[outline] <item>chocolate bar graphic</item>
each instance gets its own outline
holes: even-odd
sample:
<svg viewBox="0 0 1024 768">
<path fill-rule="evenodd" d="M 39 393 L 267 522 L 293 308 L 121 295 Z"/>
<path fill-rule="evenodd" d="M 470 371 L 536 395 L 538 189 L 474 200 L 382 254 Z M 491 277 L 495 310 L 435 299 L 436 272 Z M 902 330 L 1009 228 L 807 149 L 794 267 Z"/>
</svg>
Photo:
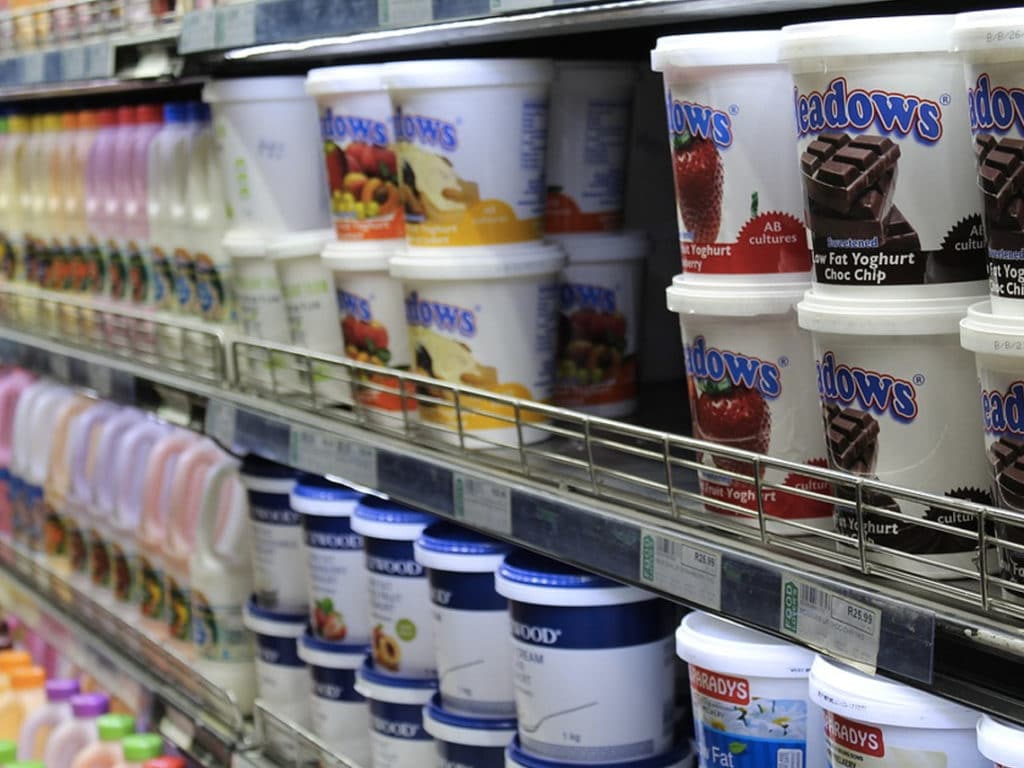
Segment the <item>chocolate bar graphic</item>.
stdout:
<svg viewBox="0 0 1024 768">
<path fill-rule="evenodd" d="M 850 408 L 841 409 L 830 403 L 824 410 L 827 449 L 831 464 L 836 468 L 860 475 L 873 477 L 877 461 L 879 425 L 875 418 L 868 413 Z"/>
<path fill-rule="evenodd" d="M 852 138 L 848 135 L 823 133 L 808 146 L 800 158 L 807 198 L 812 205 L 854 218 L 879 218 L 886 212 L 885 201 L 890 200 L 895 181 L 895 172 L 901 149 L 890 139 L 880 136 L 865 135 Z M 868 201 L 862 200 L 866 195 L 872 195 Z"/>
<path fill-rule="evenodd" d="M 995 248 L 1018 249 L 1024 246 L 1024 140 L 1009 138 L 997 139 L 989 134 L 976 137 L 975 150 L 978 161 L 978 182 L 984 195 L 986 219 L 990 245 Z"/>
<path fill-rule="evenodd" d="M 988 457 L 995 480 L 995 488 L 1001 505 L 1016 511 L 1024 511 L 1024 442 L 1004 437 L 993 443 L 988 450 Z"/>
</svg>

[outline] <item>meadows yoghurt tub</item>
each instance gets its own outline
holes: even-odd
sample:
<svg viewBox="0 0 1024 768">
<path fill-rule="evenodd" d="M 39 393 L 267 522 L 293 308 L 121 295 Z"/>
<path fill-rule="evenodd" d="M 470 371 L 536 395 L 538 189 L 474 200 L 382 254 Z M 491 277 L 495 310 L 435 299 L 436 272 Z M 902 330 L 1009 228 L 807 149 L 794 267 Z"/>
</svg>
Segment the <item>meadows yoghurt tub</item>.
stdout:
<svg viewBox="0 0 1024 768">
<path fill-rule="evenodd" d="M 544 59 L 456 59 L 407 62 L 390 66 L 385 76 L 392 97 L 402 199 L 404 205 L 407 241 L 412 248 L 493 245 L 538 240 L 542 237 L 545 200 L 545 162 L 548 127 L 548 93 L 553 73 L 552 62 Z"/>
<path fill-rule="evenodd" d="M 963 86 L 961 58 L 951 52 L 953 16 L 912 16 L 899 18 L 855 19 L 794 25 L 783 29 L 780 57 L 790 65 L 795 85 L 788 100 L 795 120 L 798 154 L 796 173 L 803 183 L 805 217 L 811 232 L 815 282 L 822 288 L 892 289 L 899 295 L 949 295 L 984 291 L 986 248 L 981 199 L 970 142 L 969 100 Z"/>
<path fill-rule="evenodd" d="M 977 725 L 977 741 L 980 752 L 987 758 L 993 761 L 993 768 L 1024 768 L 1024 731 L 1018 726 L 1007 723 L 987 715 L 982 715 L 979 719 Z"/>
<path fill-rule="evenodd" d="M 381 673 L 368 658 L 358 672 L 356 690 L 368 700 L 370 712 L 371 768 L 422 768 L 436 764 L 437 756 L 433 738 L 424 726 L 424 706 L 437 691 L 437 681 L 431 678 L 419 679 L 400 678 Z"/>
<path fill-rule="evenodd" d="M 683 272 L 689 277 L 781 273 L 794 273 L 794 279 L 803 280 L 812 266 L 802 217 L 803 204 L 790 150 L 793 127 L 785 107 L 792 101 L 792 81 L 787 68 L 778 62 L 779 31 L 753 31 L 660 37 L 651 57 L 653 70 L 663 73 Z"/>
<path fill-rule="evenodd" d="M 307 76 L 306 91 L 315 97 L 318 105 L 329 201 L 337 238 L 342 241 L 385 240 L 404 237 L 404 212 L 400 194 L 391 100 L 384 77 L 387 64 L 330 67 L 311 70 Z"/>
</svg>

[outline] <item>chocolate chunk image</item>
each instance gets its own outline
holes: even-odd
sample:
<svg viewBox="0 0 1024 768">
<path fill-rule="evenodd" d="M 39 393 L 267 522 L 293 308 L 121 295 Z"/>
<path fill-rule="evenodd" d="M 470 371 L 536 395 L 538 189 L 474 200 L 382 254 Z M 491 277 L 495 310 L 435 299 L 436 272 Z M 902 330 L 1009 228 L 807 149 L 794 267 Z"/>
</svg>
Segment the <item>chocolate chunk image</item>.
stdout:
<svg viewBox="0 0 1024 768">
<path fill-rule="evenodd" d="M 888 212 L 884 205 L 886 199 L 891 200 L 900 148 L 888 137 L 868 135 L 852 137 L 842 134 L 823 133 L 808 146 L 801 157 L 801 167 L 806 195 L 809 205 L 834 212 L 848 218 L 870 216 L 878 220 Z M 880 194 L 882 204 L 875 214 L 872 207 Z M 874 193 L 870 201 L 862 201 L 862 197 Z"/>
<path fill-rule="evenodd" d="M 1007 214 L 1012 202 L 1019 199 L 1024 186 L 1024 140 L 1009 138 L 996 139 L 991 136 L 977 138 L 975 146 L 978 163 L 978 183 L 984 195 L 986 212 L 991 224 L 1006 225 L 1010 223 Z"/>
<path fill-rule="evenodd" d="M 873 477 L 877 462 L 879 426 L 876 419 L 868 413 L 850 408 L 839 409 L 836 405 L 825 405 L 824 411 L 826 444 L 830 463 L 833 467 L 863 476 Z"/>
<path fill-rule="evenodd" d="M 1024 512 L 1024 441 L 1003 437 L 994 442 L 988 449 L 987 455 L 993 474 L 996 500 L 999 505 L 1011 510 Z"/>
</svg>

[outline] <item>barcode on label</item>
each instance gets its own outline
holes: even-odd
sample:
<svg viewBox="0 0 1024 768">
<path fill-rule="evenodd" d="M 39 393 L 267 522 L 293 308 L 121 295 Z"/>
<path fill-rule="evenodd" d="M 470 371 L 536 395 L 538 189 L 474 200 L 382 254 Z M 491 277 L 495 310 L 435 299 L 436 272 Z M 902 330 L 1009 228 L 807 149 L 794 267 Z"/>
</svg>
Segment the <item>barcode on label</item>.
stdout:
<svg viewBox="0 0 1024 768">
<path fill-rule="evenodd" d="M 643 530 L 640 539 L 639 577 L 641 581 L 678 596 L 688 602 L 719 611 L 721 604 L 721 556 L 713 551 L 693 546 L 679 539 L 656 532 Z"/>
<path fill-rule="evenodd" d="M 508 535 L 512 532 L 511 511 L 511 490 L 506 486 L 486 480 L 455 474 L 453 478 L 453 504 L 455 517 L 481 526 L 494 532 Z"/>
<path fill-rule="evenodd" d="M 674 558 L 678 557 L 679 547 L 676 541 L 663 537 L 657 537 L 659 553 L 668 557 Z"/>
<path fill-rule="evenodd" d="M 831 614 L 833 597 L 830 593 L 807 584 L 801 584 L 799 591 L 800 600 L 801 604 L 808 607 L 818 608 Z"/>
<path fill-rule="evenodd" d="M 803 768 L 803 752 L 799 750 L 786 749 L 782 749 L 777 752 L 776 768 Z"/>
</svg>

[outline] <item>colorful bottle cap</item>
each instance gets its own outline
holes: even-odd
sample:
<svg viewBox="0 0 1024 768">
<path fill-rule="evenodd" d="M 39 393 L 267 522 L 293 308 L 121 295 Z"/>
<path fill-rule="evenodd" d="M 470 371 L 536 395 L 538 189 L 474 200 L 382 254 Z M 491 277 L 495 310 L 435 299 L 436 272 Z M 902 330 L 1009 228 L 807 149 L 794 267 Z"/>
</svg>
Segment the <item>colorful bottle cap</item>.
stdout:
<svg viewBox="0 0 1024 768">
<path fill-rule="evenodd" d="M 47 700 L 52 702 L 67 701 L 71 700 L 80 690 L 80 686 L 78 681 L 74 679 L 55 679 L 45 682 L 45 688 Z"/>
<path fill-rule="evenodd" d="M 46 682 L 46 674 L 43 668 L 36 666 L 31 666 L 27 667 L 20 667 L 10 672 L 11 686 L 16 691 L 20 691 L 37 688 L 43 688 Z"/>
<path fill-rule="evenodd" d="M 160 757 L 163 750 L 163 741 L 161 737 L 152 733 L 135 734 L 124 737 L 121 743 L 125 762 L 131 762 L 140 763 L 153 758 Z"/>
<path fill-rule="evenodd" d="M 5 765 L 16 760 L 17 746 L 16 742 L 9 740 L 0 740 L 0 763 Z"/>
<path fill-rule="evenodd" d="M 104 108 L 95 111 L 97 123 L 98 127 L 102 128 L 117 125 L 117 114 L 114 109 Z"/>
<path fill-rule="evenodd" d="M 136 109 L 136 118 L 138 123 L 143 124 L 162 123 L 164 119 L 163 116 L 163 109 L 160 105 L 152 104 L 139 105 Z"/>
<path fill-rule="evenodd" d="M 135 726 L 135 720 L 132 716 L 123 714 L 104 714 L 97 719 L 97 729 L 100 741 L 109 742 L 120 741 L 134 732 Z"/>
<path fill-rule="evenodd" d="M 17 761 L 6 763 L 6 768 L 47 768 L 43 762 L 34 760 L 27 760 L 25 761 Z"/>
<path fill-rule="evenodd" d="M 61 130 L 62 121 L 60 113 L 47 113 L 43 119 L 43 130 L 55 132 Z"/>
<path fill-rule="evenodd" d="M 93 693 L 79 694 L 72 697 L 70 701 L 73 716 L 80 719 L 91 718 L 98 718 L 109 711 L 109 699 L 107 695 L 102 693 Z"/>
<path fill-rule="evenodd" d="M 26 116 L 14 114 L 8 116 L 8 129 L 9 133 L 24 133 L 28 131 L 30 127 L 30 121 Z"/>
<path fill-rule="evenodd" d="M 169 102 L 164 105 L 163 112 L 165 122 L 174 123 L 183 122 L 187 120 L 187 111 L 186 104 L 182 102 Z"/>
<path fill-rule="evenodd" d="M 187 764 L 183 757 L 176 756 L 164 756 L 148 760 L 144 763 L 143 768 L 187 768 Z"/>
<path fill-rule="evenodd" d="M 21 650 L 9 650 L 0 652 L 0 672 L 10 672 L 20 667 L 25 667 L 32 666 L 33 660 L 31 656 L 28 652 Z"/>
<path fill-rule="evenodd" d="M 63 130 L 68 131 L 78 130 L 80 126 L 78 112 L 66 112 L 61 114 L 61 126 Z"/>
<path fill-rule="evenodd" d="M 128 125 L 135 124 L 137 120 L 136 108 L 129 106 L 122 106 L 117 109 L 117 121 L 119 125 Z"/>
</svg>

